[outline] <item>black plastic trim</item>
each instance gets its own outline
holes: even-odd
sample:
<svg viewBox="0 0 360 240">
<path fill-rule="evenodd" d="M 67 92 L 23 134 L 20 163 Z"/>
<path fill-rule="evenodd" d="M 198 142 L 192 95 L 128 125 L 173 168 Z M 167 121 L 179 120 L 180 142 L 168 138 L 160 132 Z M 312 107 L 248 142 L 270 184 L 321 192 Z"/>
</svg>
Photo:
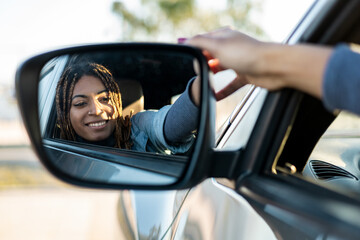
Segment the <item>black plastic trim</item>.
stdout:
<svg viewBox="0 0 360 240">
<path fill-rule="evenodd" d="M 186 166 L 188 160 L 186 156 L 167 155 L 163 155 L 152 153 L 144 153 L 135 151 L 120 149 L 115 149 L 110 147 L 106 147 L 68 141 L 51 139 L 43 139 L 44 147 L 50 149 L 67 152 L 74 155 L 74 156 L 79 155 L 90 158 L 94 158 L 101 160 L 131 167 L 159 173 L 180 178 Z"/>
<path fill-rule="evenodd" d="M 236 177 L 235 174 L 235 170 L 241 155 L 242 151 L 242 149 L 241 149 L 237 151 L 214 151 L 212 156 L 212 160 L 211 162 L 212 168 L 209 177 L 234 179 Z"/>
</svg>

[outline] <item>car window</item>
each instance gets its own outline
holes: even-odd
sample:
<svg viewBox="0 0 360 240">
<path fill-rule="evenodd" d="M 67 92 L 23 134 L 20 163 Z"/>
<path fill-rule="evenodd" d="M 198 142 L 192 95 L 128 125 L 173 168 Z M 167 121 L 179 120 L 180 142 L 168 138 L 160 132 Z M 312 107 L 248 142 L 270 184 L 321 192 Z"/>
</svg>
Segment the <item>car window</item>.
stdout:
<svg viewBox="0 0 360 240">
<path fill-rule="evenodd" d="M 286 129 L 281 130 L 277 130 L 278 140 L 273 140 L 273 145 L 279 144 L 280 148 L 274 152 L 275 157 L 271 167 L 271 173 L 278 175 L 295 177 L 301 179 L 346 195 L 350 193 L 360 195 L 360 117 L 345 111 L 333 113 L 325 109 L 321 101 L 304 95 L 296 110 L 296 114 L 291 117 L 292 119 Z M 285 133 L 280 138 L 280 131 Z"/>
<path fill-rule="evenodd" d="M 228 97 L 216 103 L 216 145 L 218 149 L 239 149 L 245 146 L 258 115 L 264 99 L 268 91 L 259 88 L 254 92 L 255 88 L 251 85 L 246 85 Z M 314 2 L 313 0 L 307 0 L 297 4 L 296 6 L 288 1 L 281 1 L 281 3 L 287 11 L 276 12 L 273 8 L 272 0 L 263 0 L 261 15 L 257 12 L 253 13 L 255 22 L 263 27 L 264 33 L 256 32 L 250 33 L 260 39 L 278 42 L 286 41 L 288 36 L 296 26 Z M 233 80 L 236 75 L 232 70 L 227 70 L 215 74 L 211 80 L 215 91 L 222 89 Z M 243 110 L 244 105 L 250 98 L 251 100 Z M 250 114 L 246 114 L 250 108 Z M 287 18 L 287 22 L 282 20 Z M 278 27 L 274 28 L 275 24 Z"/>
<path fill-rule="evenodd" d="M 170 100 L 180 93 L 184 92 L 190 81 L 195 81 L 194 61 L 193 56 L 180 53 L 169 55 L 162 51 L 136 53 L 122 50 L 117 52 L 91 52 L 84 54 L 67 55 L 52 59 L 42 69 L 39 90 L 39 106 L 40 112 L 46 112 L 41 123 L 44 127 L 43 138 L 44 149 L 50 158 L 54 159 L 53 163 L 70 175 L 83 177 L 93 181 L 103 182 L 108 181 L 116 183 L 125 182 L 135 184 L 169 184 L 175 182 L 181 175 L 188 161 L 188 152 L 192 151 L 192 141 L 181 149 L 174 148 L 160 149 L 155 141 L 148 144 L 150 138 L 157 140 L 153 135 L 148 138 L 144 136 L 145 130 L 139 128 L 146 122 L 154 123 L 157 117 L 161 117 L 169 107 Z M 76 120 L 79 128 L 83 127 L 82 117 L 96 118 L 105 111 L 110 111 L 105 106 L 108 102 L 108 95 L 104 96 L 111 91 L 117 92 L 122 101 L 117 101 L 118 105 L 112 103 L 112 108 L 119 107 L 123 114 L 127 114 L 128 108 L 134 110 L 131 122 L 132 143 L 131 148 L 116 145 L 112 134 L 102 142 L 87 140 L 80 137 L 65 140 L 61 133 L 66 128 L 66 124 L 61 125 L 61 120 L 57 116 L 59 109 L 64 109 L 58 105 L 69 106 L 60 101 L 70 99 L 80 115 Z M 67 79 L 74 79 L 68 73 L 72 68 L 76 69 L 73 76 L 77 76 L 79 71 L 84 70 L 80 67 L 93 69 L 96 67 L 106 73 L 108 78 L 103 82 L 110 85 L 108 92 L 103 90 L 104 86 L 100 79 L 104 74 L 94 81 L 90 76 L 84 75 L 72 85 L 68 84 L 60 85 Z M 104 105 L 98 113 L 90 113 L 82 108 L 95 95 L 95 100 Z M 64 97 L 58 91 L 60 87 L 73 86 L 73 93 L 78 85 L 82 90 L 70 97 Z M 136 159 L 129 158 L 131 150 L 134 157 L 136 151 Z M 161 109 L 156 113 L 155 120 L 151 119 L 155 114 L 154 109 Z M 191 140 L 195 138 L 196 130 L 191 135 Z M 106 68 L 99 64 L 94 64 L 102 61 Z M 175 70 L 182 71 L 181 76 Z M 128 177 L 124 172 L 128 173 L 132 178 Z M 118 90 L 109 84 L 117 86 Z M 87 84 L 82 86 L 85 80 Z"/>
<path fill-rule="evenodd" d="M 268 91 L 259 87 L 255 87 L 251 85 L 246 85 L 242 91 L 246 91 L 245 95 L 238 103 L 234 110 L 229 117 L 226 123 L 226 127 L 223 131 L 222 134 L 217 136 L 217 144 L 215 148 L 225 150 L 237 150 L 245 147 L 249 139 L 267 95 Z"/>
<path fill-rule="evenodd" d="M 247 95 L 252 89 L 252 85 L 246 85 L 236 91 L 228 97 L 216 102 L 216 120 L 215 124 L 216 134 L 216 139 L 219 139 L 224 132 L 225 132 L 227 128 L 231 123 L 231 118 L 232 114 L 235 114 L 239 107 L 238 107 Z M 210 78 L 215 92 L 220 90 L 230 83 L 232 79 L 236 78 L 236 73 L 231 70 L 226 70 L 217 73 Z"/>
<path fill-rule="evenodd" d="M 219 139 L 221 136 L 231 124 L 234 116 L 236 115 L 241 108 L 241 104 L 242 104 L 244 99 L 246 99 L 247 95 L 252 91 L 253 87 L 252 85 L 246 85 L 238 90 L 228 97 L 216 103 L 216 139 Z"/>
<path fill-rule="evenodd" d="M 360 194 L 360 186 L 359 182 L 360 176 L 360 117 L 344 111 L 339 114 L 320 139 L 312 152 L 306 165 L 303 171 L 303 176 L 320 183 L 324 183 L 331 187 L 335 187 L 346 191 L 355 192 Z"/>
<path fill-rule="evenodd" d="M 104 142 L 90 140 L 68 132 L 72 136 L 63 135 L 66 130 L 66 120 L 59 119 L 57 115 L 59 111 L 64 111 L 59 105 L 65 106 L 64 99 L 68 98 L 58 97 L 60 105 L 55 104 L 56 89 L 62 75 L 67 74 L 72 68 L 79 72 L 84 64 L 99 63 L 103 63 L 102 67 L 106 68 L 110 74 L 107 75 L 111 81 L 119 90 L 111 90 L 120 93 L 111 95 L 121 97 L 121 101 L 113 101 L 119 104 L 113 104 L 111 108 L 103 108 L 109 111 L 115 107 L 121 109 L 123 116 L 131 116 L 131 150 L 143 152 L 150 151 L 170 155 L 181 154 L 186 156 L 196 138 L 196 118 L 194 124 L 195 130 L 190 133 L 191 137 L 181 145 L 174 146 L 163 144 L 164 140 L 156 137 L 159 130 L 145 132 L 150 135 L 143 138 L 144 128 L 154 119 L 163 119 L 170 106 L 171 102 L 175 100 L 175 96 L 182 94 L 189 84 L 196 81 L 193 60 L 191 55 L 181 53 L 167 54 L 161 51 L 144 53 L 127 52 L 122 50 L 118 52 L 92 52 L 59 57 L 49 61 L 42 70 L 39 91 L 39 112 L 44 113 L 41 121 L 43 137 L 48 140 L 59 139 L 68 139 L 70 144 L 77 142 L 106 146 L 114 146 L 125 149 L 124 145 L 120 147 L 115 143 L 109 130 L 109 135 Z M 75 122 L 78 131 L 92 132 L 83 127 L 82 121 L 84 117 L 96 121 L 99 117 L 89 116 L 82 106 L 86 106 L 89 97 L 85 95 L 92 91 L 97 93 L 104 88 L 93 90 L 97 85 L 93 81 L 92 87 L 84 85 L 82 90 L 76 94 L 76 100 L 73 106 L 76 111 Z M 71 85 L 61 82 L 61 90 Z M 100 95 L 103 91 L 96 96 L 96 102 Z M 100 104 L 107 105 L 104 100 Z M 76 82 L 73 92 L 77 88 Z M 152 138 L 150 143 L 147 137 Z M 182 71 L 181 75 L 175 73 Z M 84 91 L 84 86 L 89 87 Z M 71 138 L 76 135 L 76 139 Z"/>
<path fill-rule="evenodd" d="M 42 137 L 47 133 L 46 128 L 48 127 L 49 119 L 53 106 L 55 94 L 55 87 L 63 71 L 68 60 L 68 56 L 61 56 L 63 57 L 56 58 L 48 62 L 43 68 L 40 74 L 39 91 L 39 95 L 38 100 L 40 108 L 39 109 L 40 124 Z"/>
</svg>

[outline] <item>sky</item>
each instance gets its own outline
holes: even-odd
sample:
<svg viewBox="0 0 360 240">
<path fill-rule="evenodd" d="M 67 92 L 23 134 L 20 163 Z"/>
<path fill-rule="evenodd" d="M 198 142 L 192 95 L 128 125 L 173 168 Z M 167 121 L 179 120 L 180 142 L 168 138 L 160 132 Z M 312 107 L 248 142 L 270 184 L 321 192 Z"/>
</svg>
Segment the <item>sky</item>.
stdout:
<svg viewBox="0 0 360 240">
<path fill-rule="evenodd" d="M 121 28 L 119 18 L 111 12 L 111 5 L 114 0 L 56 0 L 52 1 L 44 0 L 0 0 L 0 29 L 1 33 L 0 44 L 0 84 L 13 84 L 16 69 L 20 62 L 33 55 L 48 50 L 60 47 L 86 43 L 107 42 L 115 41 L 119 37 Z M 272 40 L 277 41 L 282 41 L 300 18 L 313 0 L 299 0 L 295 1 L 281 0 L 264 0 L 263 14 L 254 17 L 263 27 Z M 219 0 L 198 0 L 202 7 L 216 8 L 219 7 Z M 135 9 L 139 6 L 140 2 L 135 0 L 125 1 L 129 8 Z"/>
<path fill-rule="evenodd" d="M 0 145 L 8 145 L 29 144 L 23 127 L 14 97 L 14 81 L 16 69 L 21 62 L 27 58 L 42 52 L 62 47 L 88 43 L 114 42 L 121 37 L 121 20 L 111 12 L 112 0 L 0 0 L 0 93 L 2 97 L 0 101 Z M 263 13 L 258 15 L 252 15 L 253 20 L 259 24 L 273 41 L 280 42 L 284 40 L 313 0 L 264 0 Z M 217 9 L 223 7 L 221 0 L 197 0 L 202 8 L 213 8 Z M 138 11 L 141 0 L 123 0 L 129 9 Z"/>
<path fill-rule="evenodd" d="M 92 42 L 107 42 L 115 39 L 119 32 L 116 32 L 118 21 L 114 15 L 110 13 L 111 0 L 82 0 L 78 1 L 70 0 L 55 1 L 39 0 L 13 0 L 9 1 L 5 0 L 0 0 L 0 29 L 1 33 L 0 44 L 0 79 L 0 83 L 7 82 L 13 80 L 14 72 L 19 62 L 32 55 L 59 47 L 84 43 Z M 76 9 L 70 11 L 67 9 Z M 88 15 L 93 14 L 93 17 Z"/>
</svg>

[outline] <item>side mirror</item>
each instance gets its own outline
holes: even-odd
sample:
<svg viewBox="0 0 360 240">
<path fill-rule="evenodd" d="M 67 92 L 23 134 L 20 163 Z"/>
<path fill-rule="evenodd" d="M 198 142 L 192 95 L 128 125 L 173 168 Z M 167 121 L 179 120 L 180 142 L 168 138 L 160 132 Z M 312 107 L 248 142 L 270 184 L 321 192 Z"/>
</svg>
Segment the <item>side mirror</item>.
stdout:
<svg viewBox="0 0 360 240">
<path fill-rule="evenodd" d="M 211 166 L 209 161 L 214 141 L 214 102 L 208 78 L 209 74 L 206 60 L 199 49 L 182 45 L 132 43 L 83 46 L 57 50 L 36 56 L 24 62 L 19 68 L 16 75 L 16 88 L 18 101 L 24 122 L 33 146 L 38 156 L 47 169 L 56 176 L 67 182 L 83 186 L 102 188 L 125 189 L 160 189 L 185 188 L 193 186 L 208 176 Z M 185 90 L 191 98 L 190 88 L 194 81 L 198 81 L 199 89 L 200 105 L 195 108 L 197 114 L 190 114 L 181 108 L 170 117 L 170 110 L 174 109 L 176 98 L 184 95 Z M 183 125 L 176 126 L 175 130 L 183 137 L 172 142 L 167 139 L 165 121 L 180 121 L 176 115 L 192 123 L 192 129 L 183 134 Z"/>
</svg>

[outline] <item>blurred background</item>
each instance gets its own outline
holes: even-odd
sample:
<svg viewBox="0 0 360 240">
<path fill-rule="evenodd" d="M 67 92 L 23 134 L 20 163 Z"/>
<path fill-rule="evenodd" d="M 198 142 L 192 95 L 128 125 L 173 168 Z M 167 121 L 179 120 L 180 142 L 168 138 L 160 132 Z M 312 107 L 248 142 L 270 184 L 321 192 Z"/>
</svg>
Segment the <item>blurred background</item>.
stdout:
<svg viewBox="0 0 360 240">
<path fill-rule="evenodd" d="M 130 0 L 66 0 L 58 1 L 36 0 L 0 0 L 0 95 L 0 185 L 0 239 L 121 239 L 122 235 L 117 228 L 116 209 L 118 192 L 93 190 L 71 187 L 56 180 L 43 169 L 30 147 L 17 107 L 14 86 L 14 79 L 17 66 L 28 57 L 52 49 L 81 44 L 111 42 L 144 41 L 177 43 L 177 38 L 191 36 L 225 26 L 230 26 L 263 40 L 280 42 L 284 40 L 314 0 L 300 0 L 296 1 L 280 0 Z"/>
<path fill-rule="evenodd" d="M 279 0 L 225 0 L 219 1 L 197 0 L 130 0 L 126 1 L 114 0 L 85 0 L 73 1 L 69 0 L 59 1 L 33 0 L 29 1 L 21 0 L 6 1 L 0 0 L 0 28 L 1 32 L 0 49 L 0 92 L 4 97 L 0 99 L 0 106 L 2 106 L 0 113 L 0 145 L 17 145 L 29 142 L 24 135 L 16 105 L 14 86 L 14 77 L 17 66 L 25 59 L 38 53 L 57 48 L 81 44 L 109 42 L 145 41 L 176 43 L 178 37 L 188 37 L 225 26 L 231 26 L 253 36 L 264 40 L 280 42 L 284 40 L 314 0 L 293 1 Z"/>
</svg>

